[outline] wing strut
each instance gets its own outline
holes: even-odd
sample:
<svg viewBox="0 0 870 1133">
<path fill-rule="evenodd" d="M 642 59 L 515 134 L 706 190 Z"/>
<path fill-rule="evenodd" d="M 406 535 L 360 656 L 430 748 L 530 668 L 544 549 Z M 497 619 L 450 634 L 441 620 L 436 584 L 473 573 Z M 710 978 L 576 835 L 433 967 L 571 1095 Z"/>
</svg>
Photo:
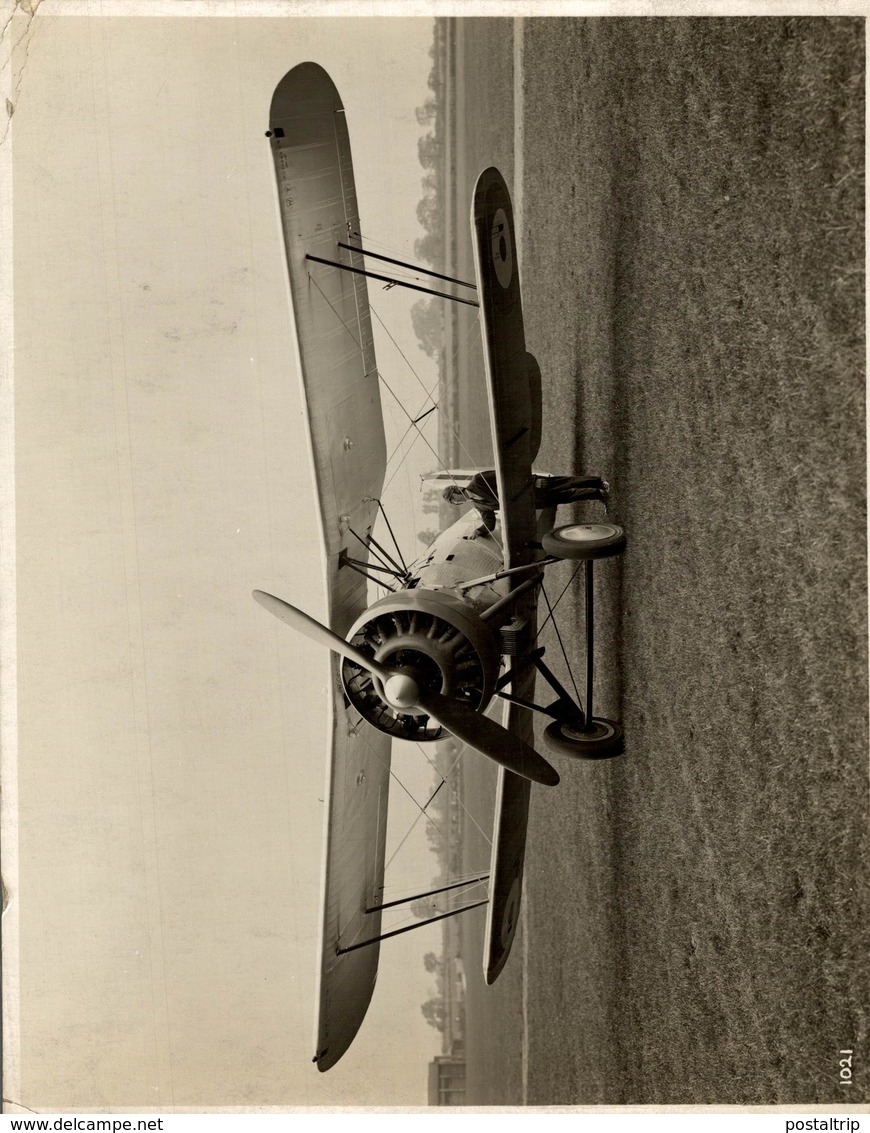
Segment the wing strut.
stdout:
<svg viewBox="0 0 870 1133">
<path fill-rule="evenodd" d="M 414 426 L 431 414 L 433 412 L 439 408 L 437 403 L 412 420 L 411 424 Z"/>
<path fill-rule="evenodd" d="M 401 280 L 350 266 L 337 261 L 313 255 L 308 253 L 305 258 L 307 261 L 319 263 L 334 267 L 342 270 L 372 278 L 385 282 L 391 286 L 399 286 L 426 293 L 464 304 L 479 307 L 479 303 L 475 300 L 467 299 Z"/>
<path fill-rule="evenodd" d="M 382 566 L 376 568 L 372 563 L 372 569 L 381 569 L 391 574 L 403 583 L 407 583 L 410 577 L 409 571 L 403 560 L 401 567 L 396 561 L 374 538 L 370 531 L 364 540 L 353 528 L 348 525 L 348 530 L 367 550 L 376 549 L 375 553 L 380 552 L 377 556 Z M 386 516 L 378 499 L 373 497 L 365 498 L 378 504 L 386 521 Z M 395 537 L 390 526 L 388 521 L 386 522 L 395 545 Z M 401 552 L 396 543 L 397 552 L 402 559 Z M 347 559 L 348 565 L 357 560 Z M 385 559 L 390 563 L 390 567 L 386 566 Z"/>
<path fill-rule="evenodd" d="M 396 588 L 391 586 L 384 580 L 371 572 L 377 570 L 401 580 L 401 576 L 395 571 L 390 568 L 382 567 L 351 558 L 343 548 L 339 555 L 339 568 L 346 566 L 367 579 L 367 580 L 395 593 Z"/>
<path fill-rule="evenodd" d="M 394 930 L 363 941 L 358 942 L 345 948 L 336 947 L 336 955 L 342 955 L 419 928 L 487 904 L 489 898 L 473 903 L 408 926 Z"/>
<path fill-rule="evenodd" d="M 489 872 L 479 876 L 456 882 L 449 885 L 422 893 L 373 906 L 365 910 L 366 914 L 393 907 L 454 889 L 477 884 L 489 880 Z"/>
<path fill-rule="evenodd" d="M 393 542 L 394 548 L 402 564 L 406 577 L 406 582 L 409 575 L 407 565 L 404 560 L 401 550 L 385 510 L 379 498 L 369 497 L 369 500 L 376 503 L 383 517 Z M 369 536 L 370 542 L 375 542 L 375 546 L 382 550 L 372 537 L 370 532 Z M 382 553 L 386 554 L 386 550 Z M 437 409 L 437 406 L 432 407 Z"/>
<path fill-rule="evenodd" d="M 352 245 L 339 241 L 338 246 L 345 249 L 358 252 L 362 255 L 399 266 L 409 268 L 430 276 L 460 285 L 473 290 L 477 289 L 475 284 L 442 274 L 418 265 L 411 264 L 376 253 L 364 248 Z"/>
</svg>

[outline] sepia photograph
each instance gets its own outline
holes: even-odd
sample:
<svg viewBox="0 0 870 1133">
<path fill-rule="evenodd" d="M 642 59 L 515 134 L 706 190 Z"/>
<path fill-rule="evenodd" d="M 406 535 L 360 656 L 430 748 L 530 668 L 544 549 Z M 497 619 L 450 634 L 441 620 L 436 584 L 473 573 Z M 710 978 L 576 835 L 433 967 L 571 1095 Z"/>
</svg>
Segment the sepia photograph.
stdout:
<svg viewBox="0 0 870 1133">
<path fill-rule="evenodd" d="M 0 393 L 0 870 L 2 874 L 2 1113 L 275 1113 L 300 1108 L 775 1107 L 867 1112 L 870 976 L 865 265 L 865 18 L 861 6 L 548 3 L 298 3 L 294 0 L 2 0 L 3 375 Z"/>
</svg>

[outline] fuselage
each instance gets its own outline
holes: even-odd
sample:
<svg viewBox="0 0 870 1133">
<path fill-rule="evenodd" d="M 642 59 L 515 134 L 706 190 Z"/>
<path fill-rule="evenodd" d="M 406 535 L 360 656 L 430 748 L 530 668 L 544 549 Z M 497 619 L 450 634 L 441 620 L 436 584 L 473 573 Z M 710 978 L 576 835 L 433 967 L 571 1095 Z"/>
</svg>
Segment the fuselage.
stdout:
<svg viewBox="0 0 870 1133">
<path fill-rule="evenodd" d="M 497 573 L 503 567 L 503 555 L 499 523 L 492 532 L 486 529 L 478 512 L 471 508 L 438 536 L 411 568 L 412 574 L 407 589 L 448 590 L 463 586 L 459 594 L 481 612 L 507 593 L 507 579 L 482 584 L 466 589 L 463 584 L 470 580 Z"/>
</svg>

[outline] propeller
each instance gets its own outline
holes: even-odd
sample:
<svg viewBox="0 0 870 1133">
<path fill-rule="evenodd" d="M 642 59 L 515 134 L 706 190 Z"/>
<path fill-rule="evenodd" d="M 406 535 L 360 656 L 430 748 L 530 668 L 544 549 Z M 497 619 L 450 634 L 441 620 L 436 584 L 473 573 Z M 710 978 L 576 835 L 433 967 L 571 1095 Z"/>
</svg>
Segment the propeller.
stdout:
<svg viewBox="0 0 870 1133">
<path fill-rule="evenodd" d="M 357 649 L 339 635 L 310 616 L 275 596 L 259 590 L 253 590 L 253 597 L 265 609 L 311 640 L 330 649 L 367 670 L 384 682 L 391 676 L 391 671 Z"/>
<path fill-rule="evenodd" d="M 396 708 L 420 707 L 437 723 L 457 738 L 513 773 L 543 785 L 553 786 L 559 782 L 558 773 L 544 758 L 522 739 L 461 701 L 421 687 L 409 674 L 390 669 L 358 650 L 341 636 L 303 612 L 271 594 L 256 589 L 252 595 L 258 603 L 281 620 L 316 643 L 323 645 L 370 672 L 381 681 L 387 700 Z"/>
<path fill-rule="evenodd" d="M 542 785 L 555 786 L 559 781 L 559 775 L 549 762 L 524 741 L 493 720 L 460 701 L 429 690 L 421 689 L 417 698 L 417 705 L 425 710 L 430 717 L 460 740 L 512 772 Z"/>
</svg>

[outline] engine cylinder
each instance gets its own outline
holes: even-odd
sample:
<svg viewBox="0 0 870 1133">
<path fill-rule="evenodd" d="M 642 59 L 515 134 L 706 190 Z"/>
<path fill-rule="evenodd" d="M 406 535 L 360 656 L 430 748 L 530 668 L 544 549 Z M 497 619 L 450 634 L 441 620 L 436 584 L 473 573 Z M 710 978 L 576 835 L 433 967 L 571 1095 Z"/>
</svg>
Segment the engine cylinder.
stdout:
<svg viewBox="0 0 870 1133">
<path fill-rule="evenodd" d="M 494 632 L 481 618 L 472 603 L 448 591 L 412 589 L 388 595 L 369 607 L 351 628 L 347 639 L 360 651 L 397 674 L 409 676 L 419 686 L 463 701 L 476 710 L 484 709 L 492 696 L 500 665 L 500 643 Z M 380 679 L 351 660 L 344 659 L 341 669 L 343 685 L 349 701 L 369 723 L 383 732 L 405 740 L 426 741 L 438 739 L 444 731 L 431 723 L 426 713 L 416 706 L 398 706 L 395 694 L 389 698 Z"/>
</svg>

